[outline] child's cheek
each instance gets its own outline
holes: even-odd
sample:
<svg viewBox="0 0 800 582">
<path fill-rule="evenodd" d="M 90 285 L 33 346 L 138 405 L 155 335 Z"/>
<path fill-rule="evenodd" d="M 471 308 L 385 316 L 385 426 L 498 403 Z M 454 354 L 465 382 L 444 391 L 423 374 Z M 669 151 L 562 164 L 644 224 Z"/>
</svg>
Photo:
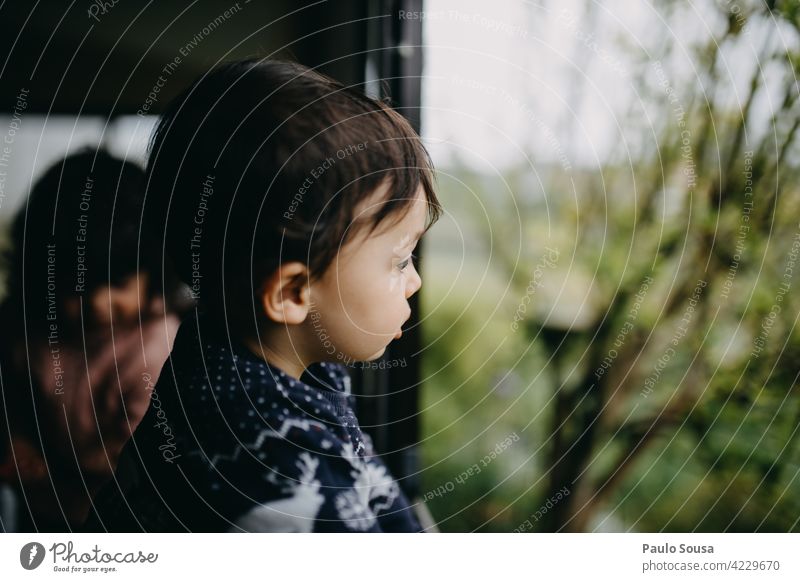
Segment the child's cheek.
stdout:
<svg viewBox="0 0 800 582">
<path fill-rule="evenodd" d="M 391 293 L 394 293 L 400 290 L 404 284 L 404 274 L 396 269 L 395 268 L 389 277 L 388 291 Z"/>
</svg>

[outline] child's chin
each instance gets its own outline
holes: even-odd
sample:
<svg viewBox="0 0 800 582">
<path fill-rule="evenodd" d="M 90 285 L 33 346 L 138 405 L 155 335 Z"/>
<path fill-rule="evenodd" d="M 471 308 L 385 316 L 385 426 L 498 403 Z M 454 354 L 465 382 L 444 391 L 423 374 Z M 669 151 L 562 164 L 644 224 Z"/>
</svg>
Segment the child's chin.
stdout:
<svg viewBox="0 0 800 582">
<path fill-rule="evenodd" d="M 372 361 L 378 359 L 384 354 L 386 350 L 386 345 L 379 350 L 379 351 L 368 357 L 363 360 L 364 361 Z"/>
</svg>

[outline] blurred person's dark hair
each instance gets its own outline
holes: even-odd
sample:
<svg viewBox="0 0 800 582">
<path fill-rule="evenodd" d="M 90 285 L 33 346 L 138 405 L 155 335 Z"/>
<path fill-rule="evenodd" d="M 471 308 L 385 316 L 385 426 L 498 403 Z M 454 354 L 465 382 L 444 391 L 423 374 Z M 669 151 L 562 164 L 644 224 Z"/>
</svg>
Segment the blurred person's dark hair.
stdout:
<svg viewBox="0 0 800 582">
<path fill-rule="evenodd" d="M 134 163 L 116 158 L 101 149 L 85 149 L 54 164 L 36 182 L 29 197 L 17 214 L 11 228 L 11 247 L 3 256 L 7 294 L 0 308 L 0 319 L 5 330 L 18 329 L 24 324 L 26 334 L 46 334 L 52 321 L 66 322 L 61 316 L 67 301 L 81 296 L 87 298 L 99 287 L 120 285 L 137 273 L 147 273 L 147 294 L 149 298 L 163 297 L 169 306 L 179 298 L 177 281 L 168 275 L 171 271 L 162 264 L 160 249 L 155 235 L 141 219 L 144 205 L 145 173 Z"/>
</svg>

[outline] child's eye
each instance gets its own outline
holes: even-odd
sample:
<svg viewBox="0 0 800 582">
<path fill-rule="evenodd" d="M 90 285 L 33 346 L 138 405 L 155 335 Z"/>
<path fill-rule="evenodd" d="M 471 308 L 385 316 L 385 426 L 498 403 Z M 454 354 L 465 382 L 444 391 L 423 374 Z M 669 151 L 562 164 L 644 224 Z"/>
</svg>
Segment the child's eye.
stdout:
<svg viewBox="0 0 800 582">
<path fill-rule="evenodd" d="M 401 262 L 397 265 L 398 269 L 402 271 L 406 269 L 409 264 L 411 263 L 412 259 L 414 259 L 417 257 L 413 254 L 410 255 L 410 256 Z"/>
</svg>

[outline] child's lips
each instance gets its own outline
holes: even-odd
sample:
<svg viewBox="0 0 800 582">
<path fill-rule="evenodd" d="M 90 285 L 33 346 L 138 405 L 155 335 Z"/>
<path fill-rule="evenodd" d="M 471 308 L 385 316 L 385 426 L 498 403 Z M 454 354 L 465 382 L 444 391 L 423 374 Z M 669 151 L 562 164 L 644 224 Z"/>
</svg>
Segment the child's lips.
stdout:
<svg viewBox="0 0 800 582">
<path fill-rule="evenodd" d="M 403 323 L 397 333 L 394 337 L 394 339 L 399 339 L 402 335 L 402 325 L 405 325 L 408 321 L 410 318 L 410 314 Z"/>
</svg>

